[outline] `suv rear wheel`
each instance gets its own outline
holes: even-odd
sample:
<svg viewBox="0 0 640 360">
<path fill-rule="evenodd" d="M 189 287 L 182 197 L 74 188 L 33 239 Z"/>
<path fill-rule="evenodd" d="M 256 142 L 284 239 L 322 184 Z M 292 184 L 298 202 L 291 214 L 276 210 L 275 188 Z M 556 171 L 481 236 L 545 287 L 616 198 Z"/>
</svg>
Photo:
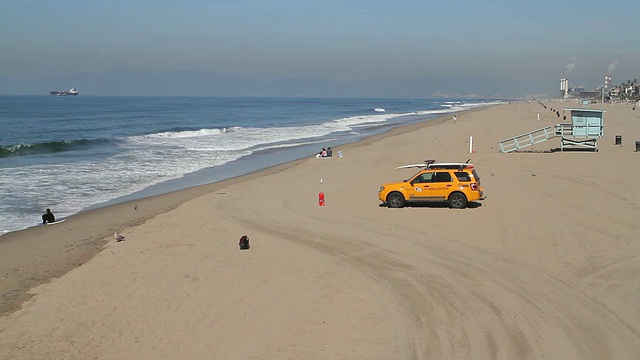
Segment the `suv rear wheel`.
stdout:
<svg viewBox="0 0 640 360">
<path fill-rule="evenodd" d="M 466 197 L 464 194 L 457 192 L 450 194 L 448 201 L 450 209 L 451 208 L 460 209 L 464 209 L 467 205 L 468 202 Z"/>
<path fill-rule="evenodd" d="M 402 194 L 401 194 L 397 192 L 392 192 L 394 193 L 390 193 L 387 197 L 387 203 L 388 207 L 393 208 L 402 208 L 405 204 L 405 200 Z"/>
</svg>

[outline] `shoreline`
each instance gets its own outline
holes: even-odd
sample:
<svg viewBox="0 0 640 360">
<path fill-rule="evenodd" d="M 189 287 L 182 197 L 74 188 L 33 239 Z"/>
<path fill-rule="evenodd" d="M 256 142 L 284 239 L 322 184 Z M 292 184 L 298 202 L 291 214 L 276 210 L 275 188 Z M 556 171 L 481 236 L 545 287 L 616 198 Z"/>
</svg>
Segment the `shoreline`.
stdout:
<svg viewBox="0 0 640 360">
<path fill-rule="evenodd" d="M 111 240 L 114 232 L 121 232 L 125 229 L 141 225 L 152 218 L 170 211 L 189 201 L 217 191 L 231 185 L 283 171 L 308 160 L 306 157 L 212 183 L 195 186 L 169 192 L 107 205 L 89 209 L 65 218 L 65 222 L 54 226 L 36 226 L 3 234 L 0 238 L 0 283 L 0 317 L 4 316 L 20 309 L 23 303 L 31 298 L 29 290 L 63 275 L 77 267 L 81 266 L 103 250 L 105 245 Z M 454 113 L 393 128 L 357 141 L 339 145 L 339 150 L 347 150 L 368 145 L 382 139 L 446 122 Z M 31 249 L 29 257 L 14 257 L 14 253 L 23 253 L 25 248 Z M 494 105 L 456 112 L 456 114 L 478 111 Z M 128 218 L 122 219 L 121 214 L 127 214 Z M 57 239 L 53 243 L 49 238 Z"/>
<path fill-rule="evenodd" d="M 109 177 L 98 172 L 99 179 L 86 183 L 83 175 L 79 174 L 77 184 L 75 178 L 57 177 L 55 173 L 50 175 L 62 182 L 61 190 L 44 198 L 32 199 L 27 196 L 21 202 L 22 194 L 37 193 L 31 182 L 15 187 L 15 197 L 9 193 L 8 203 L 2 205 L 7 218 L 0 228 L 0 237 L 8 233 L 23 230 L 34 226 L 37 222 L 28 219 L 38 219 L 41 211 L 51 207 L 57 217 L 64 218 L 86 211 L 127 201 L 162 194 L 211 183 L 252 172 L 271 166 L 303 158 L 309 154 L 316 152 L 323 146 L 334 146 L 357 141 L 395 127 L 424 121 L 436 118 L 435 110 L 428 110 L 424 115 L 417 111 L 408 115 L 400 113 L 390 114 L 382 125 L 372 125 L 365 120 L 371 117 L 380 115 L 365 115 L 357 117 L 356 123 L 361 122 L 366 125 L 357 125 L 357 131 L 349 132 L 340 131 L 320 137 L 302 135 L 305 139 L 301 141 L 285 141 L 279 148 L 258 146 L 239 158 L 225 154 L 227 150 L 222 150 L 221 160 L 217 159 L 211 163 L 196 163 L 201 165 L 183 174 L 171 169 L 166 170 L 171 174 L 167 177 L 151 176 L 149 180 L 142 180 L 130 186 L 121 186 L 129 182 L 126 178 L 114 185 L 112 190 L 108 184 L 103 184 L 103 179 Z M 75 196 L 80 192 L 72 190 L 75 186 L 95 186 L 100 189 L 107 188 L 108 192 L 98 191 L 87 197 Z M 19 157 L 10 157 L 9 162 L 9 175 L 13 172 L 11 164 L 23 162 L 30 164 L 29 156 L 23 160 Z M 15 211 L 11 209 L 12 203 L 26 202 L 33 209 Z M 123 174 L 136 173 L 138 168 L 123 166 Z M 162 160 L 153 168 L 161 169 L 167 161 Z M 99 160 L 96 164 L 101 170 L 119 166 L 100 166 Z M 174 159 L 176 155 L 166 155 L 166 159 Z M 479 103 L 470 103 L 470 106 L 479 106 Z M 157 145 L 151 144 L 148 149 L 153 149 Z M 69 194 L 70 198 L 66 199 L 64 194 Z M 16 204 L 17 208 L 22 208 L 21 204 Z M 48 181 L 45 177 L 40 183 Z M 194 156 L 197 160 L 203 157 Z M 432 103 L 427 108 L 434 107 Z"/>
</svg>

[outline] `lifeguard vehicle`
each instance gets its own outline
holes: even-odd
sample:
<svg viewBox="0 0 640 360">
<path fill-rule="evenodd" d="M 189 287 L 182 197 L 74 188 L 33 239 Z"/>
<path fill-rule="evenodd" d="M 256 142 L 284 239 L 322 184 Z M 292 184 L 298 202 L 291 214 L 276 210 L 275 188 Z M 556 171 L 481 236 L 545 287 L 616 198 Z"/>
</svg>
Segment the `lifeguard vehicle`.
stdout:
<svg viewBox="0 0 640 360">
<path fill-rule="evenodd" d="M 473 164 L 469 164 L 470 159 L 463 163 L 437 163 L 433 160 L 427 160 L 423 163 L 399 166 L 395 169 L 422 168 L 408 179 L 403 181 L 386 183 L 381 186 L 378 193 L 379 199 L 390 208 L 401 208 L 411 203 L 446 202 L 450 208 L 463 209 L 467 207 L 468 203 L 485 199 L 484 191 L 481 185 L 480 178 Z"/>
</svg>

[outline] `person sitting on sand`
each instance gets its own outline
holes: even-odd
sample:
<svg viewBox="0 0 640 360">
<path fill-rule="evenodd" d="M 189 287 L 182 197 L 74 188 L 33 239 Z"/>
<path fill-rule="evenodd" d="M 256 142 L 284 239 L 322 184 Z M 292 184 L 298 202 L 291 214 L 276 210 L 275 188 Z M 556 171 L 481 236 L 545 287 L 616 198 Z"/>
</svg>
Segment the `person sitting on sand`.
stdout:
<svg viewBox="0 0 640 360">
<path fill-rule="evenodd" d="M 316 155 L 317 158 L 324 157 L 328 156 L 327 155 L 327 152 L 325 148 L 322 148 L 322 151 Z"/>
<path fill-rule="evenodd" d="M 326 157 L 332 157 L 333 149 L 332 151 L 331 147 L 328 147 L 326 153 Z"/>
<path fill-rule="evenodd" d="M 46 209 L 46 213 L 42 215 L 43 224 L 56 222 L 55 221 L 55 217 L 53 213 L 52 213 L 50 209 Z"/>
<path fill-rule="evenodd" d="M 239 246 L 240 250 L 246 250 L 250 248 L 249 239 L 250 238 L 246 235 L 244 235 L 240 238 L 239 242 Z"/>
</svg>

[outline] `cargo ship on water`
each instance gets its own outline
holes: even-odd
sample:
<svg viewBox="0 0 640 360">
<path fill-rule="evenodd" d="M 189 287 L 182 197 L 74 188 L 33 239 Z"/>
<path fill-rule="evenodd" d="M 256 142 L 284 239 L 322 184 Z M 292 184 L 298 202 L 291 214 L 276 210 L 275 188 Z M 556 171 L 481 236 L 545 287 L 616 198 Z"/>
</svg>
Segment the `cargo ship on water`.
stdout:
<svg viewBox="0 0 640 360">
<path fill-rule="evenodd" d="M 51 90 L 50 93 L 51 95 L 60 96 L 76 96 L 79 94 L 76 88 L 72 88 L 68 90 Z"/>
</svg>

